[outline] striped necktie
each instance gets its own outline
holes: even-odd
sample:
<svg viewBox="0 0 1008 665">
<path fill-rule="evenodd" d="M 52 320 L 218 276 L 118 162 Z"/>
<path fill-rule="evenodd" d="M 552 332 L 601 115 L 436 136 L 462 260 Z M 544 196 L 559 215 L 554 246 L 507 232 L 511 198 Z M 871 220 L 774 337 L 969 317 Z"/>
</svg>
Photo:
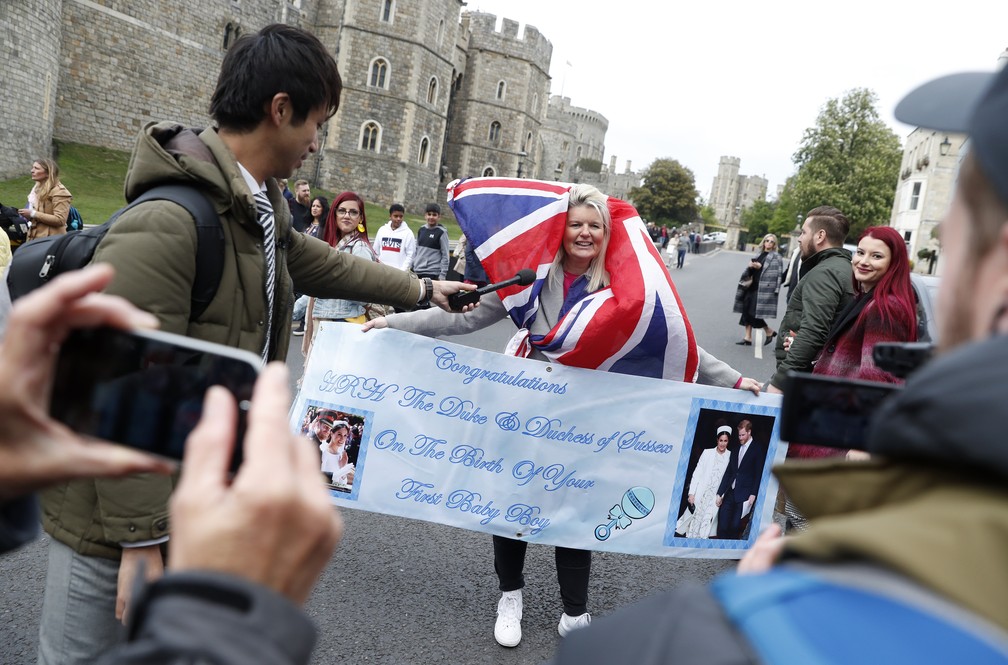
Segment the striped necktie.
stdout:
<svg viewBox="0 0 1008 665">
<path fill-rule="evenodd" d="M 263 227 L 263 238 L 266 280 L 265 289 L 267 309 L 266 335 L 262 355 L 264 362 L 268 359 L 271 335 L 274 306 L 274 296 L 276 276 L 275 255 L 276 235 L 274 214 L 272 206 L 265 191 L 260 191 L 254 195 L 256 203 L 258 217 L 257 221 Z"/>
</svg>

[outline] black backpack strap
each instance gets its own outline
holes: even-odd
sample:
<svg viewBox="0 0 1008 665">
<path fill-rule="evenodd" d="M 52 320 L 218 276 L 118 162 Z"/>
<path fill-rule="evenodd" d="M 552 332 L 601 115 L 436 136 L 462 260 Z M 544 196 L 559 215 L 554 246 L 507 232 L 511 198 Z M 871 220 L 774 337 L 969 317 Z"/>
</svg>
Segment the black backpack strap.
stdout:
<svg viewBox="0 0 1008 665">
<path fill-rule="evenodd" d="M 196 271 L 191 296 L 190 322 L 202 315 L 216 294 L 222 278 L 224 258 L 224 233 L 219 217 L 213 204 L 201 190 L 194 186 L 179 184 L 166 184 L 153 187 L 142 194 L 116 215 L 143 202 L 154 200 L 166 200 L 171 201 L 185 208 L 194 219 L 197 236 Z"/>
</svg>

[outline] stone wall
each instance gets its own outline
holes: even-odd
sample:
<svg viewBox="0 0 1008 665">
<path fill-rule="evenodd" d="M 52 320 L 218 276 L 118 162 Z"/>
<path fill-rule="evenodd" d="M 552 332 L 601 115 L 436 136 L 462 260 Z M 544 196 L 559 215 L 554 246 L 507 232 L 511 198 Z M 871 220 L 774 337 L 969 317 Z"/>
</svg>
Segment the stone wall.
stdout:
<svg viewBox="0 0 1008 665">
<path fill-rule="evenodd" d="M 4 92 L 0 117 L 0 135 L 4 149 L 0 153 L 0 178 L 5 179 L 27 175 L 34 159 L 50 156 L 54 118 L 58 115 L 56 106 L 59 76 L 60 43 L 46 37 L 59 34 L 61 29 L 61 7 L 63 3 L 59 0 L 39 0 L 29 3 L 8 1 L 0 2 L 0 30 L 7 38 L 0 43 L 0 57 L 5 64 L 2 75 Z M 7 205 L 22 207 L 25 201 L 2 201 Z"/>
</svg>

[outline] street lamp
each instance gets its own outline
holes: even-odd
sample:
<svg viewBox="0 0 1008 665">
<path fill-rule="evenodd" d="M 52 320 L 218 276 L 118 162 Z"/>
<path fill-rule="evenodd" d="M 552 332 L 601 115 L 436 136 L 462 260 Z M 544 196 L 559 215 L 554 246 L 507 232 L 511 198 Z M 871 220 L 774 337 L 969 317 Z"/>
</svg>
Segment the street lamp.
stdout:
<svg viewBox="0 0 1008 665">
<path fill-rule="evenodd" d="M 940 156 L 948 156 L 951 146 L 951 142 L 946 134 L 943 141 L 939 144 Z"/>
<path fill-rule="evenodd" d="M 517 170 L 517 178 L 522 179 L 523 161 L 526 156 L 527 158 L 527 152 L 523 151 L 518 153 L 519 159 Z"/>
</svg>

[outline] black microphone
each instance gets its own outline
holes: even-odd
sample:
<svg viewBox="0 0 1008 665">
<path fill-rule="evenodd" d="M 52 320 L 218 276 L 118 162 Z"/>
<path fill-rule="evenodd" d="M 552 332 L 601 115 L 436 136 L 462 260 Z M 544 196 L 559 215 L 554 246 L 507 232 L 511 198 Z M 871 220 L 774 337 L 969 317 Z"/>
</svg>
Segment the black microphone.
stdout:
<svg viewBox="0 0 1008 665">
<path fill-rule="evenodd" d="M 476 303 L 480 300 L 481 296 L 516 284 L 524 286 L 530 284 L 535 280 L 536 274 L 532 269 L 521 269 L 514 277 L 504 281 L 487 285 L 476 289 L 472 291 L 460 291 L 454 294 L 448 296 L 449 307 L 454 311 L 461 311 L 465 306 Z"/>
</svg>

